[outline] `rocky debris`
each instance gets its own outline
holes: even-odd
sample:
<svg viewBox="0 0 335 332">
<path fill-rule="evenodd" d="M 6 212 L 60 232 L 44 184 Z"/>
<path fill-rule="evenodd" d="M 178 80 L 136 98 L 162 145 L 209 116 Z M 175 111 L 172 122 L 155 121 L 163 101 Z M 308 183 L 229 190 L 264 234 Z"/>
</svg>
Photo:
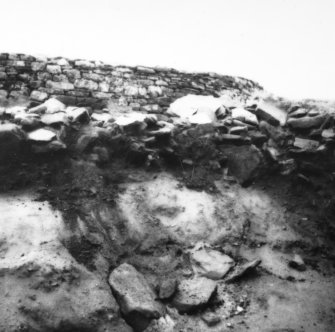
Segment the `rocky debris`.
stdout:
<svg viewBox="0 0 335 332">
<path fill-rule="evenodd" d="M 175 325 L 176 325 L 173 319 L 168 315 L 165 316 L 160 318 L 156 320 L 152 320 L 148 327 L 145 330 L 145 332 L 175 332 Z"/>
<path fill-rule="evenodd" d="M 290 267 L 301 272 L 305 271 L 306 270 L 306 266 L 304 261 L 303 260 L 300 255 L 295 254 L 292 260 L 290 260 L 288 264 L 289 266 Z"/>
<path fill-rule="evenodd" d="M 252 270 L 253 270 L 258 266 L 260 265 L 261 261 L 261 259 L 255 259 L 255 260 L 245 263 L 236 267 L 232 273 L 226 279 L 226 281 L 227 283 L 236 281 Z"/>
<path fill-rule="evenodd" d="M 206 277 L 215 280 L 220 279 L 224 277 L 234 265 L 234 260 L 228 256 L 216 250 L 212 249 L 206 245 L 198 244 L 190 253 L 193 268 L 194 272 L 200 276 Z"/>
<path fill-rule="evenodd" d="M 65 111 L 71 122 L 75 123 L 79 122 L 84 123 L 86 123 L 90 121 L 90 117 L 88 109 L 83 107 L 67 107 L 65 110 Z"/>
<path fill-rule="evenodd" d="M 109 283 L 113 291 L 120 306 L 121 312 L 125 315 L 126 319 L 137 331 L 141 331 L 145 329 L 149 323 L 151 319 L 158 318 L 163 315 L 164 310 L 162 305 L 156 301 L 156 295 L 147 282 L 144 276 L 135 269 L 131 264 L 123 263 L 115 269 L 112 272 L 109 277 Z"/>
<path fill-rule="evenodd" d="M 199 309 L 203 307 L 208 303 L 215 292 L 217 287 L 217 285 L 215 281 L 202 277 L 196 277 L 192 279 L 185 279 L 180 282 L 178 286 L 178 290 L 176 294 L 173 299 L 172 304 L 180 313 L 191 312 L 195 310 Z"/>
</svg>

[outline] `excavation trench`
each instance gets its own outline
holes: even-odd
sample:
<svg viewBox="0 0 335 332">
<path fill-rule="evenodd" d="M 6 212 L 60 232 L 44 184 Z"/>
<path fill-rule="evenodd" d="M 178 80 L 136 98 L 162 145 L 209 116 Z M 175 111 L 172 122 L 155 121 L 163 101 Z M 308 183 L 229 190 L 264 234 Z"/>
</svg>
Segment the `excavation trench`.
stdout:
<svg viewBox="0 0 335 332">
<path fill-rule="evenodd" d="M 274 331 L 284 327 L 304 331 L 330 331 L 334 323 L 331 311 L 335 304 L 331 296 L 323 297 L 334 289 L 334 282 L 331 277 L 333 267 L 328 260 L 311 252 L 321 250 L 316 241 L 326 244 L 328 240 L 315 232 L 314 220 L 310 220 L 308 228 L 302 234 L 296 224 L 299 211 L 289 212 L 284 201 L 285 183 L 275 189 L 262 186 L 243 188 L 237 184 L 228 185 L 219 180 L 214 183 L 215 192 L 188 189 L 183 182 L 171 172 L 147 172 L 137 169 L 127 170 L 128 176 L 113 182 L 103 186 L 101 176 L 93 173 L 97 166 L 77 161 L 69 168 L 54 175 L 47 187 L 30 186 L 28 190 L 12 191 L 0 195 L 1 230 L 0 234 L 1 252 L 1 329 L 5 331 L 8 326 L 14 329 L 53 331 L 127 331 L 131 329 L 124 321 L 108 283 L 109 272 L 123 263 L 129 263 L 142 273 L 154 290 L 162 280 L 173 278 L 180 281 L 193 275 L 195 270 L 189 258 L 189 250 L 200 244 L 205 244 L 232 257 L 236 263 L 261 258 L 261 268 L 235 285 L 219 283 L 216 296 L 207 309 L 184 316 L 168 305 L 168 312 L 155 325 L 156 331 L 173 331 L 179 328 L 189 328 L 195 331 L 219 331 L 218 327 L 209 327 L 200 316 L 207 311 L 211 311 L 223 318 L 223 324 L 237 325 L 242 330 Z M 308 258 L 310 265 L 306 272 L 300 272 L 289 267 L 288 262 L 296 252 Z M 61 182 L 70 174 L 77 186 L 75 195 L 67 189 L 67 183 Z M 82 173 L 91 174 L 90 178 L 83 179 Z M 279 315 L 288 317 L 284 323 Z"/>
</svg>

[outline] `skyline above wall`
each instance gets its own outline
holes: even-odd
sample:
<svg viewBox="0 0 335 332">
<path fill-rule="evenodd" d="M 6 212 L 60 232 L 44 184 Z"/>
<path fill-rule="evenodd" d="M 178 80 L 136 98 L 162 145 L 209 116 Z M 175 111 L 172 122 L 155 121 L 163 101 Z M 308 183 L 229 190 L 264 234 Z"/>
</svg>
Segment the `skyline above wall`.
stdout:
<svg viewBox="0 0 335 332">
<path fill-rule="evenodd" d="M 222 1 L 213 0 L 207 1 L 157 1 L 145 0 L 141 2 L 128 0 L 124 1 L 86 0 L 58 1 L 56 6 L 48 0 L 33 0 L 28 2 L 20 0 L 14 0 L 1 5 L 4 14 L 0 23 L 0 28 L 6 33 L 2 40 L 0 51 L 30 54 L 42 54 L 52 57 L 59 56 L 103 61 L 112 65 L 145 66 L 164 66 L 192 72 L 215 72 L 225 75 L 240 76 L 256 81 L 267 90 L 284 97 L 298 99 L 302 98 L 335 99 L 333 87 L 333 78 L 335 74 L 335 34 L 335 21 L 331 18 L 335 8 L 335 3 L 331 0 L 284 1 L 286 0 Z"/>
</svg>

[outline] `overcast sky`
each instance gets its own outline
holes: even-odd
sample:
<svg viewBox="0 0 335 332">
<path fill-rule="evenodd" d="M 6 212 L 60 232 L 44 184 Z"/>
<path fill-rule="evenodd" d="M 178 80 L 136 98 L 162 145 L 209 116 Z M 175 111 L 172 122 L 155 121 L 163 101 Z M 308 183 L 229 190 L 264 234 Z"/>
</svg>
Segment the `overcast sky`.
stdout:
<svg viewBox="0 0 335 332">
<path fill-rule="evenodd" d="M 326 98 L 335 99 L 335 0 L 52 0 L 0 0 L 1 10 L 0 28 L 1 34 L 0 52 L 17 52 L 99 60 L 114 64 L 168 66 L 189 71 L 213 71 L 225 74 L 243 76 L 257 81 L 267 89 L 277 94 L 293 98 Z"/>
</svg>

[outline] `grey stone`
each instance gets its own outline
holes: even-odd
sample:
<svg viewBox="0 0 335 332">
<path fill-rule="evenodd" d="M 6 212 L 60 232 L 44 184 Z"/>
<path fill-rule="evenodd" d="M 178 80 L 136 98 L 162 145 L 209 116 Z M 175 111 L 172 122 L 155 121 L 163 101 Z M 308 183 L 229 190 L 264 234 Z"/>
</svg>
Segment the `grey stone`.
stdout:
<svg viewBox="0 0 335 332">
<path fill-rule="evenodd" d="M 68 123 L 68 119 L 65 112 L 59 112 L 55 113 L 47 114 L 42 115 L 41 120 L 42 123 L 46 125 L 64 124 Z"/>
<path fill-rule="evenodd" d="M 155 74 L 155 70 L 152 68 L 145 67 L 141 66 L 137 66 L 136 68 L 138 72 L 146 74 Z"/>
<path fill-rule="evenodd" d="M 249 145 L 245 146 L 238 146 L 225 149 L 224 152 L 228 159 L 228 168 L 231 174 L 235 176 L 239 183 L 243 185 L 249 184 L 259 173 L 263 162 L 263 158 L 260 150 L 253 145 Z"/>
<path fill-rule="evenodd" d="M 326 119 L 327 119 L 326 115 L 319 115 L 313 117 L 307 116 L 299 118 L 289 118 L 286 124 L 295 129 L 308 129 L 321 126 Z"/>
<path fill-rule="evenodd" d="M 45 92 L 43 92 L 35 90 L 33 91 L 32 92 L 30 96 L 30 100 L 31 99 L 35 101 L 43 102 L 44 101 L 48 98 L 48 94 Z"/>
<path fill-rule="evenodd" d="M 43 71 L 45 69 L 46 65 L 46 63 L 42 62 L 32 62 L 31 65 L 32 70 L 36 72 L 39 71 Z"/>
<path fill-rule="evenodd" d="M 232 110 L 232 118 L 235 119 L 239 120 L 243 122 L 249 123 L 254 125 L 258 125 L 258 121 L 256 115 L 244 109 L 244 108 L 239 107 Z"/>
<path fill-rule="evenodd" d="M 216 291 L 217 285 L 215 281 L 202 277 L 195 277 L 197 278 L 183 280 L 179 283 L 177 292 L 173 299 L 172 304 L 180 313 L 190 312 L 194 310 L 198 309 L 206 305 L 210 300 L 213 295 Z"/>
<path fill-rule="evenodd" d="M 297 109 L 297 110 L 290 113 L 289 112 L 289 117 L 295 118 L 299 118 L 305 116 L 308 112 L 307 110 L 303 108 L 301 108 Z"/>
<path fill-rule="evenodd" d="M 261 263 L 261 259 L 256 259 L 252 261 L 251 261 L 236 267 L 234 271 L 230 274 L 226 280 L 226 282 L 233 282 L 237 280 L 247 273 L 248 272 L 256 268 Z"/>
<path fill-rule="evenodd" d="M 201 318 L 209 327 L 217 325 L 221 321 L 221 317 L 219 315 L 212 312 L 205 312 L 201 317 Z"/>
<path fill-rule="evenodd" d="M 77 79 L 74 84 L 75 87 L 81 89 L 91 90 L 94 91 L 94 90 L 98 90 L 99 84 L 91 80 L 83 79 Z"/>
<path fill-rule="evenodd" d="M 155 300 L 156 295 L 147 282 L 144 276 L 135 269 L 131 264 L 123 263 L 115 269 L 112 272 L 109 277 L 109 283 L 115 295 L 121 310 L 124 315 L 128 315 L 135 312 L 149 318 L 157 318 L 161 316 L 163 312 L 163 308 L 161 304 Z"/>
<path fill-rule="evenodd" d="M 331 139 L 335 138 L 335 134 L 334 129 L 324 129 L 321 134 L 323 138 L 327 139 Z"/>
<path fill-rule="evenodd" d="M 159 286 L 159 291 L 158 298 L 164 300 L 171 298 L 175 293 L 177 288 L 177 283 L 176 279 L 172 278 L 170 278 L 162 280 Z"/>
<path fill-rule="evenodd" d="M 66 82 L 61 82 L 47 81 L 46 83 L 46 87 L 50 89 L 57 90 L 63 90 L 67 91 L 70 90 L 74 90 L 74 85 L 72 83 Z"/>
<path fill-rule="evenodd" d="M 315 151 L 319 146 L 320 145 L 318 141 L 314 140 L 307 139 L 296 137 L 295 138 L 293 146 L 302 150 L 307 151 Z"/>
<path fill-rule="evenodd" d="M 272 103 L 271 102 L 261 101 L 258 105 L 256 111 L 256 116 L 262 120 L 266 121 L 272 125 L 276 126 L 280 124 L 280 125 L 284 126 L 286 123 L 287 119 L 287 115 L 286 111 L 282 110 Z"/>
<path fill-rule="evenodd" d="M 61 102 L 58 100 L 54 98 L 50 98 L 42 104 L 28 110 L 28 113 L 35 113 L 39 114 L 48 113 L 55 113 L 60 112 L 65 110 L 65 105 Z"/>
<path fill-rule="evenodd" d="M 95 68 L 96 66 L 95 64 L 89 61 L 85 60 L 77 60 L 75 61 L 75 65 L 76 67 L 87 68 Z"/>
<path fill-rule="evenodd" d="M 90 118 L 88 109 L 84 107 L 74 107 L 70 106 L 72 107 L 67 107 L 65 111 L 71 122 L 89 122 Z"/>
<path fill-rule="evenodd" d="M 216 250 L 211 249 L 205 245 L 200 246 L 196 246 L 190 253 L 191 260 L 193 269 L 196 274 L 215 280 L 219 279 L 225 276 L 234 265 L 234 260 L 228 256 Z"/>
<path fill-rule="evenodd" d="M 58 65 L 47 65 L 46 69 L 49 73 L 54 74 L 60 74 L 61 72 L 61 67 Z"/>
</svg>

